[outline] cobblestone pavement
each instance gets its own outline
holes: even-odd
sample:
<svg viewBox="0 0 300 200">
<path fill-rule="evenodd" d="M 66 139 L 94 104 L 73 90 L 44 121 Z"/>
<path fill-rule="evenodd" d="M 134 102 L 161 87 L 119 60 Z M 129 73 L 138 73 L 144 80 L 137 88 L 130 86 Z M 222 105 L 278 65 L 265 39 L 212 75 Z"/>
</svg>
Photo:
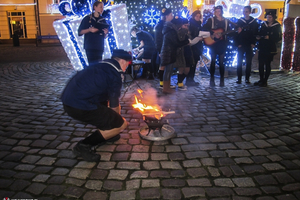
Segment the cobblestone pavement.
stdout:
<svg viewBox="0 0 300 200">
<path fill-rule="evenodd" d="M 210 88 L 208 76 L 201 74 L 195 78 L 202 83 L 199 87 L 189 87 L 187 91 L 177 91 L 172 95 L 165 96 L 158 92 L 159 101 L 164 109 L 174 110 L 176 114 L 167 115 L 171 126 L 176 129 L 177 137 L 164 142 L 152 142 L 140 139 L 138 131 L 144 124 L 141 114 L 132 108 L 133 94 L 138 85 L 132 84 L 121 99 L 122 114 L 130 123 L 129 128 L 122 132 L 120 141 L 98 147 L 97 151 L 101 156 L 100 163 L 86 162 L 79 158 L 74 157 L 71 150 L 75 143 L 94 131 L 94 126 L 82 124 L 72 119 L 64 113 L 59 97 L 67 81 L 75 72 L 69 62 L 62 59 L 61 61 L 27 62 L 10 62 L 0 63 L 0 199 L 4 198 L 49 200 L 54 199 L 81 199 L 85 200 L 98 199 L 114 200 L 123 199 L 197 199 L 271 200 L 273 199 L 286 200 L 300 199 L 300 75 L 283 73 L 271 75 L 268 87 L 263 88 L 245 84 L 235 85 L 236 76 L 229 76 L 225 81 L 225 87 Z M 156 86 L 158 81 L 139 80 L 139 85 L 143 88 L 150 85 Z M 258 81 L 258 74 L 253 74 L 251 81 Z"/>
</svg>

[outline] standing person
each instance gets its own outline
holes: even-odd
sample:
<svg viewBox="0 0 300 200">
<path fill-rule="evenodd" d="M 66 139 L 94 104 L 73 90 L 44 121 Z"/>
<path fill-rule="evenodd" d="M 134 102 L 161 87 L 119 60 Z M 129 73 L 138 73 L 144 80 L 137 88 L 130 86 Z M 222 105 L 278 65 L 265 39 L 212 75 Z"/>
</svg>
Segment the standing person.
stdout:
<svg viewBox="0 0 300 200">
<path fill-rule="evenodd" d="M 256 37 L 258 30 L 258 25 L 257 20 L 250 16 L 251 12 L 251 6 L 245 6 L 243 10 L 243 13 L 244 17 L 240 18 L 237 23 L 238 29 L 238 33 L 235 38 L 235 42 L 238 48 L 237 61 L 237 74 L 238 78 L 236 82 L 237 84 L 241 84 L 242 78 L 242 67 L 244 54 L 246 54 L 246 66 L 245 81 L 248 85 L 250 82 L 251 66 L 253 55 L 253 48 L 255 47 L 256 41 Z"/>
<path fill-rule="evenodd" d="M 193 54 L 194 63 L 193 64 L 190 68 L 190 70 L 187 76 L 186 83 L 187 86 L 197 86 L 200 84 L 194 80 L 195 73 L 197 64 L 200 59 L 201 54 L 202 56 L 203 48 L 203 43 L 201 39 L 200 41 L 191 47 Z M 199 10 L 197 10 L 192 13 L 191 18 L 189 22 L 190 24 L 189 28 L 191 37 L 191 39 L 193 39 L 199 36 L 199 31 L 202 30 L 202 26 L 201 17 L 202 19 L 201 11 Z"/>
<path fill-rule="evenodd" d="M 81 157 L 86 161 L 96 162 L 100 160 L 100 155 L 93 152 L 91 147 L 107 142 L 113 142 L 119 139 L 120 137 L 119 133 L 127 127 L 127 120 L 120 115 L 121 111 L 121 107 L 119 102 L 119 98 L 121 93 L 122 81 L 121 75 L 126 69 L 132 58 L 130 54 L 123 50 L 114 50 L 111 58 L 100 62 L 80 71 L 69 81 L 64 90 L 61 97 L 65 112 L 74 119 L 96 126 L 97 130 L 83 140 L 79 141 L 73 149 L 74 154 Z"/>
<path fill-rule="evenodd" d="M 215 31 L 221 29 L 226 32 L 229 30 L 229 20 L 223 17 L 223 7 L 221 6 L 216 6 L 214 9 L 214 16 L 208 19 L 206 24 L 204 24 L 203 29 L 211 32 L 211 38 L 216 42 L 210 46 L 209 47 L 211 56 L 210 73 L 210 86 L 215 86 L 214 76 L 215 72 L 215 66 L 217 54 L 219 57 L 219 62 L 220 82 L 220 86 L 224 86 L 224 75 L 225 71 L 224 60 L 227 44 L 226 36 L 222 36 L 222 35 L 219 31 Z M 204 43 L 205 41 L 207 39 L 204 39 Z"/>
<path fill-rule="evenodd" d="M 276 20 L 276 16 L 274 12 L 268 12 L 266 15 L 267 21 L 264 21 L 261 25 L 257 38 L 259 43 L 258 46 L 258 50 L 259 50 L 258 54 L 259 68 L 260 79 L 259 81 L 254 83 L 254 85 L 265 87 L 267 86 L 267 82 L 271 72 L 271 63 L 273 60 L 274 55 L 277 54 L 277 44 L 282 38 L 282 32 L 280 23 Z"/>
<path fill-rule="evenodd" d="M 173 69 L 174 68 L 176 67 L 175 63 L 177 58 L 177 52 L 178 48 L 179 48 L 188 44 L 189 44 L 189 41 L 187 35 L 184 40 L 180 41 L 177 34 L 177 31 L 183 24 L 181 19 L 174 19 L 170 22 L 166 22 L 163 29 L 163 43 L 162 48 L 160 53 L 161 61 L 161 66 L 165 66 L 163 77 L 163 93 L 168 94 L 173 93 L 173 91 L 170 87 L 170 81 Z"/>
<path fill-rule="evenodd" d="M 163 8 L 161 14 L 161 19 L 155 27 L 154 29 L 155 31 L 155 45 L 158 56 L 159 64 L 160 64 L 158 76 L 159 76 L 160 83 L 159 87 L 162 88 L 163 88 L 163 77 L 165 66 L 161 65 L 161 57 L 160 57 L 162 45 L 163 45 L 163 32 L 162 34 L 163 28 L 165 23 L 168 22 L 172 21 L 173 17 L 173 14 L 171 9 L 167 8 Z M 171 88 L 175 88 L 175 86 L 170 85 Z"/>
<path fill-rule="evenodd" d="M 134 51 L 139 51 L 143 48 L 142 61 L 146 62 L 145 63 L 143 69 L 143 78 L 146 78 L 147 76 L 147 79 L 152 80 L 154 79 L 154 73 L 153 75 L 154 68 L 153 70 L 151 62 L 155 62 L 156 61 L 151 61 L 153 54 L 156 54 L 155 49 L 155 45 L 154 40 L 151 34 L 146 31 L 141 30 L 136 27 L 133 27 L 131 30 L 131 34 L 132 36 L 137 38 L 140 44 L 139 45 Z"/>
<path fill-rule="evenodd" d="M 102 56 L 104 51 L 104 39 L 107 35 L 108 33 L 108 29 L 109 25 L 106 23 L 105 18 L 101 17 L 104 10 L 104 6 L 103 2 L 97 1 L 93 4 L 93 13 L 84 17 L 78 29 L 78 35 L 80 36 L 84 35 L 84 46 L 89 64 L 90 65 L 97 63 L 102 60 Z"/>
</svg>

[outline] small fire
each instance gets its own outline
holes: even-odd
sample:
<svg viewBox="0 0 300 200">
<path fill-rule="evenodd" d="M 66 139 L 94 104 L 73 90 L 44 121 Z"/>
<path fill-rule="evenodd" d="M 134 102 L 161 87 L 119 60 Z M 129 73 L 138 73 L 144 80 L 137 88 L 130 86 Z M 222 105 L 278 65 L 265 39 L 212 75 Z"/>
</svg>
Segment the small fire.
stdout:
<svg viewBox="0 0 300 200">
<path fill-rule="evenodd" d="M 145 115 L 153 115 L 158 119 L 159 119 L 164 116 L 164 115 L 161 109 L 158 105 L 148 105 L 144 103 L 143 102 L 143 90 L 139 89 L 137 90 L 141 98 L 139 99 L 135 94 L 135 104 L 132 104 L 133 108 L 135 108 L 139 109 L 142 114 Z"/>
</svg>

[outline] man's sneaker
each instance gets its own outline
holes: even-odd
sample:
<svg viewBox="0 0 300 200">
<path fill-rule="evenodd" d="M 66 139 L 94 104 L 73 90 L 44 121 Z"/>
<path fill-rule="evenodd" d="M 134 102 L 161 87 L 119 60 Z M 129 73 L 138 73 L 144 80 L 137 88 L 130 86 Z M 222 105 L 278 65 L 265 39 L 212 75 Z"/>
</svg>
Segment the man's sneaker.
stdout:
<svg viewBox="0 0 300 200">
<path fill-rule="evenodd" d="M 248 80 L 245 80 L 246 85 L 247 84 L 248 84 L 252 83 Z"/>
<path fill-rule="evenodd" d="M 84 144 L 83 145 L 82 141 L 79 141 L 75 146 L 73 149 L 74 156 L 75 155 L 83 158 L 83 160 L 90 162 L 99 162 L 101 158 L 101 156 L 100 155 L 95 153 L 92 149 L 92 145 Z"/>
<path fill-rule="evenodd" d="M 260 81 L 254 82 L 254 86 L 256 86 L 260 85 L 262 81 L 258 80 Z"/>
</svg>

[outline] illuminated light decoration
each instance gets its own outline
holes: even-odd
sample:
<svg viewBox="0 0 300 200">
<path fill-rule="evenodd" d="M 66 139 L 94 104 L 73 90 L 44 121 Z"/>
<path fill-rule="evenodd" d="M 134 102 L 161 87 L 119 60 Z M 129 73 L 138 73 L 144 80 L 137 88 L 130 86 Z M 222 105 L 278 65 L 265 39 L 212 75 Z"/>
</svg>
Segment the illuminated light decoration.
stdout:
<svg viewBox="0 0 300 200">
<path fill-rule="evenodd" d="M 249 0 L 233 0 L 232 2 L 228 0 L 218 0 L 215 2 L 215 6 L 219 6 L 219 5 L 223 6 L 223 12 L 224 17 L 234 17 L 238 18 L 243 17 L 243 9 L 245 6 L 249 6 Z M 250 5 L 252 9 L 254 9 L 258 11 L 249 15 L 257 19 L 262 13 L 262 9 L 260 5 L 260 4 L 255 3 Z"/>
<path fill-rule="evenodd" d="M 155 10 L 152 7 L 149 11 L 148 9 L 144 14 L 144 18 L 146 23 L 153 27 L 159 22 L 160 18 L 160 12 Z"/>
<path fill-rule="evenodd" d="M 295 26 L 295 31 L 294 44 L 293 53 L 294 51 L 293 58 L 293 70 L 296 71 L 300 71 L 300 17 L 296 17 L 294 22 Z"/>
<path fill-rule="evenodd" d="M 69 59 L 75 70 L 80 70 L 89 64 L 88 63 L 83 45 L 84 41 L 84 36 L 78 36 L 78 28 L 80 24 L 83 17 L 81 13 L 76 13 L 80 10 L 86 11 L 86 6 L 84 9 L 80 9 L 76 8 L 76 12 L 74 12 L 72 5 L 71 8 L 73 10 L 66 10 L 67 1 L 65 1 L 60 3 L 60 5 L 64 4 L 60 9 L 64 11 L 66 18 L 61 20 L 55 21 L 53 24 L 55 30 Z M 125 4 L 118 4 L 120 5 L 106 6 L 103 15 L 108 17 L 107 23 L 111 24 L 110 31 L 107 38 L 105 40 L 103 59 L 111 58 L 111 53 L 113 49 L 118 48 L 123 49 L 127 51 L 131 51 L 131 40 L 129 32 L 129 28 L 127 16 L 127 10 Z M 110 9 L 111 13 L 108 11 Z"/>
<path fill-rule="evenodd" d="M 196 5 L 199 6 L 202 4 L 202 0 L 196 0 Z"/>
<path fill-rule="evenodd" d="M 189 19 L 190 17 L 189 11 L 187 7 L 184 7 L 181 12 L 181 17 L 184 18 Z"/>
</svg>

